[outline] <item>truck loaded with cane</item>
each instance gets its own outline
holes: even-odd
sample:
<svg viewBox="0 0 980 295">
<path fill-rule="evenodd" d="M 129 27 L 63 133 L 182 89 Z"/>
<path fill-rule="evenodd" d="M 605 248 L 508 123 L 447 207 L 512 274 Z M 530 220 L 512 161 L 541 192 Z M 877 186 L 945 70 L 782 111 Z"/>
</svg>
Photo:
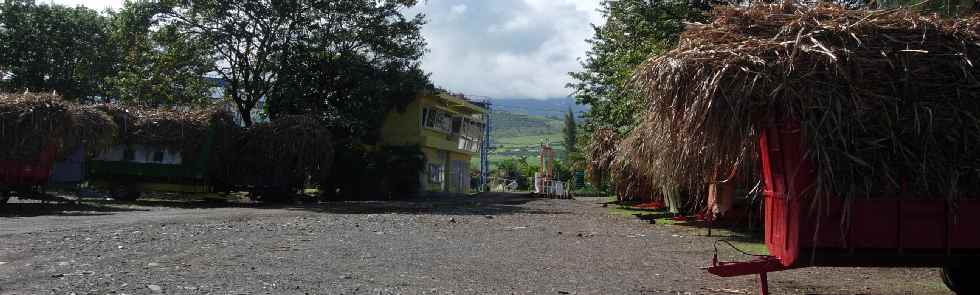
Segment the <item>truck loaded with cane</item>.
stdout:
<svg viewBox="0 0 980 295">
<path fill-rule="evenodd" d="M 286 115 L 274 120 L 245 127 L 236 123 L 231 113 L 219 105 L 199 107 L 149 106 L 134 104 L 81 104 L 64 100 L 53 94 L 24 93 L 20 94 L 0 94 L 0 159 L 0 204 L 5 203 L 13 196 L 23 199 L 50 199 L 47 193 L 52 187 L 105 192 L 117 200 L 132 201 L 147 193 L 210 194 L 234 192 L 248 192 L 250 197 L 265 201 L 282 201 L 300 194 L 308 186 L 314 186 L 324 181 L 328 176 L 334 155 L 332 138 L 328 129 L 311 117 Z"/>
<path fill-rule="evenodd" d="M 832 4 L 800 6 L 787 3 L 715 8 L 713 23 L 688 25 L 676 49 L 649 59 L 633 76 L 650 107 L 643 120 L 627 138 L 640 138 L 625 148 L 630 154 L 632 171 L 643 172 L 630 177 L 655 185 L 674 184 L 695 193 L 718 177 L 713 171 L 735 171 L 751 159 L 764 188 L 765 242 L 769 253 L 748 261 L 724 262 L 715 257 L 706 271 L 719 276 L 759 275 L 761 293 L 768 293 L 767 273 L 805 267 L 942 267 L 943 281 L 958 294 L 976 294 L 980 289 L 971 267 L 980 261 L 980 67 L 980 18 L 948 19 L 907 10 L 851 10 Z M 746 157 L 745 150 L 757 152 Z"/>
</svg>

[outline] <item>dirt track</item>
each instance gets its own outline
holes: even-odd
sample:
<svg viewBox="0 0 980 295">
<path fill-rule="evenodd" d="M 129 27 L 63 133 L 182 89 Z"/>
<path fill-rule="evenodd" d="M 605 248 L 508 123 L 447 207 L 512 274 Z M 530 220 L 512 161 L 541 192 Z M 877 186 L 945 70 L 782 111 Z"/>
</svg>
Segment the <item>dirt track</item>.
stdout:
<svg viewBox="0 0 980 295">
<path fill-rule="evenodd" d="M 214 205 L 180 202 L 144 202 L 138 205 L 96 204 L 85 205 L 15 204 L 0 211 L 0 294 L 136 294 L 157 293 L 180 294 L 700 294 L 756 294 L 754 278 L 716 278 L 697 268 L 709 264 L 714 239 L 698 236 L 689 228 L 653 225 L 612 213 L 598 205 L 599 200 L 541 200 L 506 194 L 487 194 L 475 197 L 442 198 L 404 202 L 358 202 L 270 208 L 247 205 Z M 846 269 L 814 268 L 770 274 L 774 294 L 947 294 L 934 269 Z M 739 258 L 727 250 L 723 256 Z"/>
</svg>

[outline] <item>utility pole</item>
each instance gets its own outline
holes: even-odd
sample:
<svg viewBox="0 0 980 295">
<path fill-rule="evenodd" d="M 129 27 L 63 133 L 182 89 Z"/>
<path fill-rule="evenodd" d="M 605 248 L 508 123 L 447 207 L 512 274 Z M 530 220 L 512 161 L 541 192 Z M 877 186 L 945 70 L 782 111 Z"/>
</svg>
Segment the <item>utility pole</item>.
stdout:
<svg viewBox="0 0 980 295">
<path fill-rule="evenodd" d="M 491 116 L 492 112 L 491 103 L 489 99 L 485 99 L 484 104 L 486 111 L 484 115 L 485 122 L 484 135 L 480 150 L 480 169 L 481 173 L 480 177 L 481 191 L 489 191 L 488 183 L 490 170 L 489 155 L 491 144 L 491 140 L 492 120 Z"/>
</svg>

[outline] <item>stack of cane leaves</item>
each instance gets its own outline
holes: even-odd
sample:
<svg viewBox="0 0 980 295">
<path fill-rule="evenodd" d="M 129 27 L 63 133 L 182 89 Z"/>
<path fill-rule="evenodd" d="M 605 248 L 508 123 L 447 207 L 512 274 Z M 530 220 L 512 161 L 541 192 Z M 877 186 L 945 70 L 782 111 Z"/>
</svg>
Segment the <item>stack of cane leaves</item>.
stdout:
<svg viewBox="0 0 980 295">
<path fill-rule="evenodd" d="M 806 7 L 758 4 L 746 8 L 717 7 L 711 24 L 690 26 L 676 49 L 647 61 L 635 74 L 635 82 L 645 92 L 650 107 L 645 122 L 634 131 L 646 133 L 642 141 L 651 148 L 630 155 L 631 161 L 649 174 L 654 183 L 677 183 L 689 189 L 701 189 L 713 179 L 712 170 L 730 171 L 761 129 L 779 123 L 798 122 L 804 139 L 805 157 L 817 166 L 815 184 L 803 194 L 851 197 L 943 197 L 953 199 L 980 195 L 980 72 L 980 18 L 947 19 L 906 10 L 850 10 L 829 3 Z"/>
<path fill-rule="evenodd" d="M 44 150 L 51 148 L 56 152 L 56 156 L 60 158 L 83 145 L 90 154 L 107 147 L 115 134 L 116 126 L 105 114 L 98 110 L 66 101 L 54 94 L 30 93 L 20 93 L 18 94 L 0 94 L 0 159 L 15 160 L 36 160 Z"/>
<path fill-rule="evenodd" d="M 615 155 L 617 140 L 617 135 L 614 129 L 608 128 L 601 128 L 595 130 L 592 135 L 588 148 L 588 152 L 587 156 L 589 163 L 586 168 L 588 175 L 594 186 L 599 186 L 603 183 L 603 179 L 609 172 L 610 165 Z"/>
<path fill-rule="evenodd" d="M 319 183 L 328 176 L 334 157 L 332 137 L 328 129 L 316 119 L 308 116 L 291 115 L 281 117 L 270 122 L 257 124 L 244 131 L 233 148 L 236 159 L 228 172 L 228 182 L 234 184 L 246 184 L 296 187 L 308 182 Z"/>
<path fill-rule="evenodd" d="M 646 144 L 645 137 L 650 136 L 644 129 L 636 129 L 619 142 L 615 150 L 615 154 L 609 165 L 612 187 L 619 201 L 646 201 L 653 200 L 659 189 L 658 184 L 653 181 L 651 171 L 643 169 L 638 161 L 641 155 L 647 153 L 650 146 Z"/>
<path fill-rule="evenodd" d="M 149 107 L 126 104 L 104 104 L 97 107 L 110 115 L 119 127 L 120 131 L 116 142 L 120 144 L 137 144 L 158 147 L 180 152 L 185 159 L 196 159 L 206 148 L 214 148 L 208 144 L 218 146 L 222 144 L 222 140 L 228 141 L 237 134 L 234 129 L 237 128 L 229 112 L 219 107 L 198 108 L 180 107 Z"/>
<path fill-rule="evenodd" d="M 62 146 L 61 154 L 69 153 L 78 147 L 84 147 L 85 151 L 88 156 L 93 156 L 109 148 L 113 143 L 114 138 L 118 135 L 118 128 L 112 118 L 98 108 L 91 106 L 82 106 L 74 105 L 69 108 L 70 116 L 68 126 Z"/>
</svg>

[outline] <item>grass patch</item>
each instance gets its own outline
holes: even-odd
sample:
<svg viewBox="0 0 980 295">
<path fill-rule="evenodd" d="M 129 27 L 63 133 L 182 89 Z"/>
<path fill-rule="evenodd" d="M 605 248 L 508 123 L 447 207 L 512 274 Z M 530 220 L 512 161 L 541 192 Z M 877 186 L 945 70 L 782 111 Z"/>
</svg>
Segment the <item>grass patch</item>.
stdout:
<svg viewBox="0 0 980 295">
<path fill-rule="evenodd" d="M 667 225 L 675 225 L 679 223 L 666 215 L 670 215 L 664 210 L 656 210 L 638 209 L 623 205 L 613 204 L 608 201 L 609 205 L 608 209 L 611 214 L 620 215 L 633 218 L 639 218 L 638 215 L 643 216 L 656 216 L 654 219 L 656 224 Z M 614 202 L 616 198 L 609 198 Z"/>
<path fill-rule="evenodd" d="M 691 230 L 691 235 L 704 236 L 708 235 L 708 229 L 692 219 L 685 221 L 677 221 L 671 218 L 669 213 L 665 210 L 657 210 L 633 208 L 626 204 L 615 204 L 616 200 L 614 197 L 605 198 L 610 214 L 618 215 L 645 220 L 654 219 L 656 225 L 667 225 L 687 228 Z M 750 254 L 759 255 L 769 255 L 768 249 L 762 239 L 743 228 L 737 228 L 713 227 L 711 230 L 711 237 L 719 238 L 730 241 L 735 247 Z M 719 248 L 728 246 L 719 243 Z"/>
<path fill-rule="evenodd" d="M 949 292 L 949 290 L 940 277 L 936 275 L 936 278 L 932 280 L 923 282 L 923 281 L 914 282 L 910 282 L 908 290 L 916 290 L 934 292 L 938 293 L 942 293 Z"/>
<path fill-rule="evenodd" d="M 737 248 L 748 253 L 756 255 L 769 255 L 768 249 L 765 244 L 761 241 L 731 241 L 732 244 Z"/>
</svg>

